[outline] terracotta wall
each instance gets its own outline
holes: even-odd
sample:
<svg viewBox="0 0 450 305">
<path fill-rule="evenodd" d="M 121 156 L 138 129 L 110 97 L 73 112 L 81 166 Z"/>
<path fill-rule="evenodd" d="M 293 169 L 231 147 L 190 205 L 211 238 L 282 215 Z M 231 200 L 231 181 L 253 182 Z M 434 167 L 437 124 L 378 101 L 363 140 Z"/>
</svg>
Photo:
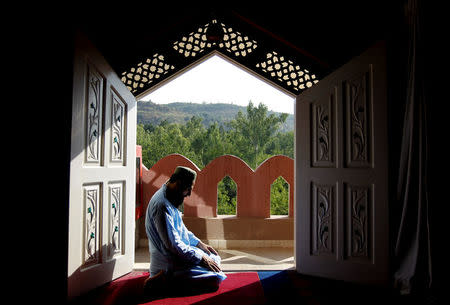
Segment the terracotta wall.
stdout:
<svg viewBox="0 0 450 305">
<path fill-rule="evenodd" d="M 293 218 L 280 216 L 268 218 L 244 218 L 229 216 L 220 216 L 215 218 L 206 218 L 186 217 L 182 218 L 186 226 L 191 231 L 199 238 L 203 240 L 288 240 L 294 240 L 293 222 Z"/>
<path fill-rule="evenodd" d="M 266 218 L 270 217 L 270 188 L 275 179 L 281 176 L 289 183 L 290 187 L 289 203 L 294 203 L 293 192 L 294 178 L 293 174 L 294 160 L 288 157 L 279 155 L 271 157 L 265 161 L 254 171 L 242 160 L 235 156 L 229 155 L 220 156 L 212 161 L 200 171 L 196 165 L 184 156 L 177 154 L 173 154 L 160 159 L 150 170 L 143 168 L 142 174 L 144 211 L 153 194 L 167 181 L 177 166 L 186 166 L 195 170 L 198 174 L 195 186 L 190 197 L 186 198 L 184 204 L 184 215 L 188 217 L 217 217 L 217 184 L 227 175 L 233 179 L 237 186 L 237 217 L 251 217 Z M 293 217 L 293 204 L 289 204 L 289 217 Z"/>
<path fill-rule="evenodd" d="M 261 238 L 260 234 L 267 235 L 265 239 L 293 239 L 293 212 L 294 160 L 288 157 L 279 155 L 271 157 L 265 161 L 254 171 L 242 160 L 235 156 L 229 155 L 220 156 L 212 161 L 201 170 L 195 164 L 185 157 L 179 154 L 172 154 L 161 159 L 150 169 L 142 168 L 142 208 L 144 213 L 151 197 L 169 178 L 177 166 L 188 166 L 197 172 L 197 179 L 190 197 L 186 198 L 184 204 L 184 216 L 187 222 L 192 226 L 193 232 L 202 236 L 211 238 L 213 230 L 203 232 L 198 228 L 205 227 L 205 219 L 216 218 L 215 222 L 207 222 L 217 224 L 221 227 L 229 228 L 225 234 L 215 236 L 212 238 L 230 238 L 234 232 L 242 231 L 243 220 L 247 218 L 260 219 L 260 221 L 254 221 L 258 232 L 251 236 L 243 232 L 241 237 L 236 239 L 244 239 Z M 280 175 L 290 184 L 289 207 L 289 215 L 279 222 L 280 226 L 273 226 L 277 223 L 272 219 L 264 225 L 264 219 L 270 219 L 270 191 L 271 185 Z M 233 179 L 237 186 L 237 201 L 236 216 L 232 219 L 225 220 L 225 224 L 235 224 L 225 226 L 223 220 L 217 220 L 217 184 L 227 175 Z M 145 237 L 145 229 L 141 220 L 141 237 Z"/>
</svg>

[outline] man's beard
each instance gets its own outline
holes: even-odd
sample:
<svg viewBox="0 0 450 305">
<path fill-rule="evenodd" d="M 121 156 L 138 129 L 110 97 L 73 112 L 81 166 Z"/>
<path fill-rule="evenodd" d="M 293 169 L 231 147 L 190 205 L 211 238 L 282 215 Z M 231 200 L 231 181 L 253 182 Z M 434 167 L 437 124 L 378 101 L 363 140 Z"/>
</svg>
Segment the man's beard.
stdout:
<svg viewBox="0 0 450 305">
<path fill-rule="evenodd" d="M 175 197 L 174 195 L 172 199 L 171 197 L 171 203 L 177 208 L 183 204 L 184 200 L 184 196 L 180 195 L 176 195 Z"/>
</svg>

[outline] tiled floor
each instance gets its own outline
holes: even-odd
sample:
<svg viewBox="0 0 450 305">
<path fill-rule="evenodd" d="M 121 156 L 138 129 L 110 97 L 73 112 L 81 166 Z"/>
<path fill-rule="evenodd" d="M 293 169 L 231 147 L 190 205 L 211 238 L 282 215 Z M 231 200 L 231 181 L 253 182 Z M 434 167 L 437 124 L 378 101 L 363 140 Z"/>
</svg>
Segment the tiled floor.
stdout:
<svg viewBox="0 0 450 305">
<path fill-rule="evenodd" d="M 248 249 L 237 249 L 233 250 L 229 249 L 217 250 L 222 259 L 222 271 L 255 270 L 287 270 L 295 268 L 293 248 L 250 248 Z M 135 255 L 135 261 L 134 270 L 148 270 L 150 263 L 148 248 L 137 248 Z"/>
</svg>

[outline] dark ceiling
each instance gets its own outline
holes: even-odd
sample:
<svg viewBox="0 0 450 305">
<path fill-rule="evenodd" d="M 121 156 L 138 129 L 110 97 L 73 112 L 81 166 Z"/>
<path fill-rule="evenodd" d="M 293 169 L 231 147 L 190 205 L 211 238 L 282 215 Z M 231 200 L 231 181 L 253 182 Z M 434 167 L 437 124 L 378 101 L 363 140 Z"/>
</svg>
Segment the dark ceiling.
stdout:
<svg viewBox="0 0 450 305">
<path fill-rule="evenodd" d="M 213 15 L 242 32 L 251 35 L 266 44 L 266 49 L 275 46 L 290 57 L 309 61 L 309 66 L 324 73 L 329 73 L 363 51 L 378 40 L 388 39 L 402 18 L 402 8 L 397 1 L 390 1 L 386 3 L 382 1 L 298 1 L 285 4 L 281 2 L 256 6 L 236 7 L 216 6 L 212 8 L 198 7 L 183 7 L 173 4 L 154 7 L 148 4 L 130 6 L 98 7 L 87 14 L 75 13 L 74 24 L 87 34 L 115 70 L 119 74 L 156 51 L 162 52 L 175 40 L 195 30 L 200 26 L 210 21 Z"/>
</svg>

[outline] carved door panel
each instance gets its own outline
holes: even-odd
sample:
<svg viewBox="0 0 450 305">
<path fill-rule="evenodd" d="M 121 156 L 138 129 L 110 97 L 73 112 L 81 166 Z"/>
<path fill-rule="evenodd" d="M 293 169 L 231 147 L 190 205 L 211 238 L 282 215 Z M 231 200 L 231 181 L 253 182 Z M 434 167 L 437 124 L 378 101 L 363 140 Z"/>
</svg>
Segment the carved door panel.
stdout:
<svg viewBox="0 0 450 305">
<path fill-rule="evenodd" d="M 386 284 L 388 279 L 388 230 L 387 131 L 386 94 L 386 63 L 384 43 L 380 43 L 326 77 L 317 84 L 298 96 L 296 102 L 296 218 L 296 264 L 298 272 L 323 277 L 362 283 L 373 283 Z"/>
<path fill-rule="evenodd" d="M 125 274 L 132 270 L 134 259 L 135 168 L 135 148 L 136 100 L 100 54 L 81 34 L 77 39 L 74 63 L 72 125 L 70 177 L 68 279 L 68 298 L 76 296 Z"/>
</svg>

